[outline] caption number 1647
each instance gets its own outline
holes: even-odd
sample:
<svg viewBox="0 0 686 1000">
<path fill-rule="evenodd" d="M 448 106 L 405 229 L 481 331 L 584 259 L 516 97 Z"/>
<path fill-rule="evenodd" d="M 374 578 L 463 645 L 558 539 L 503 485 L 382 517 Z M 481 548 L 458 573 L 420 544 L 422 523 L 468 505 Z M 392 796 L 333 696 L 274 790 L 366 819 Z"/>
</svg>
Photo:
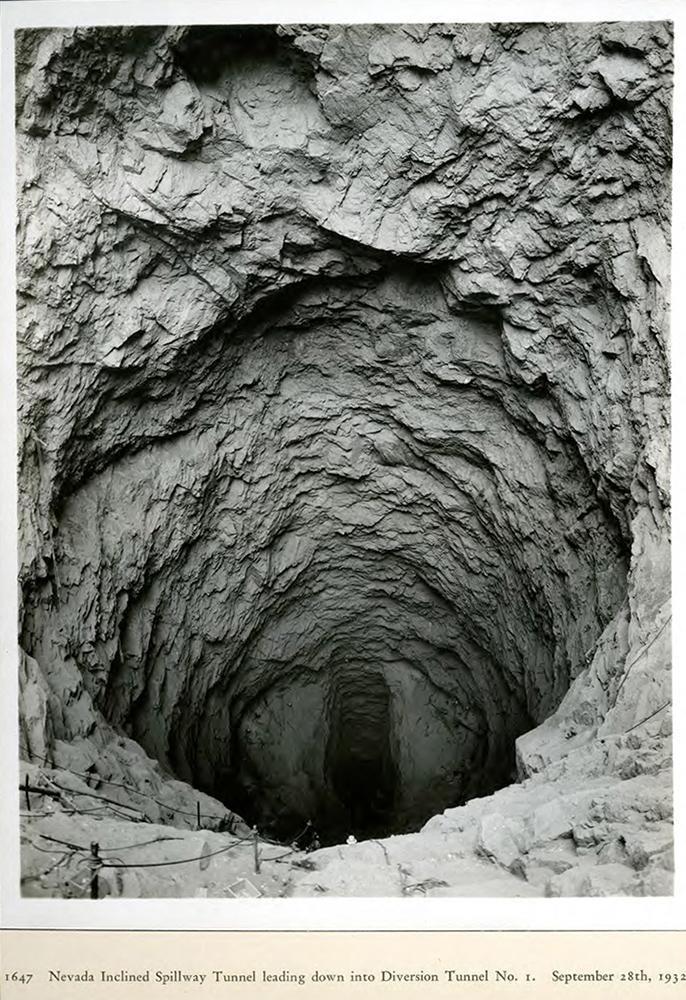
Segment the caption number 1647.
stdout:
<svg viewBox="0 0 686 1000">
<path fill-rule="evenodd" d="M 12 973 L 8 972 L 4 974 L 4 980 L 7 982 L 20 983 L 25 985 L 30 983 L 33 977 L 33 973 L 13 971 Z"/>
</svg>

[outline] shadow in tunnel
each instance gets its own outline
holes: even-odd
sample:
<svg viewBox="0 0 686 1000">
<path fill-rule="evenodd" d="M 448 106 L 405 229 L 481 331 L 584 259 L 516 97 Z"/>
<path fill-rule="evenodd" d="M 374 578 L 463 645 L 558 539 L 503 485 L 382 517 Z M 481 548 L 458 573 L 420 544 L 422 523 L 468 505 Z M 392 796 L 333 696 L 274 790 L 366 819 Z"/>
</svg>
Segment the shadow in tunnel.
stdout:
<svg viewBox="0 0 686 1000">
<path fill-rule="evenodd" d="M 330 733 L 325 757 L 327 778 L 332 792 L 341 808 L 332 810 L 331 819 L 322 825 L 322 838 L 338 842 L 351 834 L 360 839 L 387 834 L 392 827 L 398 775 L 391 747 L 391 694 L 382 673 L 378 670 L 360 669 L 347 661 L 333 673 L 330 691 Z"/>
</svg>

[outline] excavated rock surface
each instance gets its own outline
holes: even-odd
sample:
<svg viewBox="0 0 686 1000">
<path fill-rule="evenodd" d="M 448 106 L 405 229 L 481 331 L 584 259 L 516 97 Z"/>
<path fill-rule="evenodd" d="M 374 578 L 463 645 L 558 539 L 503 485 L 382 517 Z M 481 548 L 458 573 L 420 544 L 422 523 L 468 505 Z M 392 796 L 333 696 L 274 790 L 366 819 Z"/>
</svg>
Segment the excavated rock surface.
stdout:
<svg viewBox="0 0 686 1000">
<path fill-rule="evenodd" d="M 311 817 L 325 843 L 426 829 L 387 841 L 384 876 L 375 844 L 330 848 L 316 855 L 318 871 L 289 881 L 288 892 L 364 893 L 471 892 L 493 862 L 527 894 L 668 893 L 670 773 L 668 300 L 671 40 L 668 24 L 617 24 L 123 28 L 27 31 L 17 34 L 19 211 L 20 543 L 23 756 L 156 792 L 147 819 L 190 826 L 197 799 L 211 812 L 234 811 L 287 840 Z M 432 873 L 401 877 L 404 853 L 436 860 Z M 440 875 L 447 855 L 464 860 L 468 875 Z M 161 813 L 160 797 L 192 817 Z M 129 895 L 157 892 L 143 879 Z"/>
</svg>

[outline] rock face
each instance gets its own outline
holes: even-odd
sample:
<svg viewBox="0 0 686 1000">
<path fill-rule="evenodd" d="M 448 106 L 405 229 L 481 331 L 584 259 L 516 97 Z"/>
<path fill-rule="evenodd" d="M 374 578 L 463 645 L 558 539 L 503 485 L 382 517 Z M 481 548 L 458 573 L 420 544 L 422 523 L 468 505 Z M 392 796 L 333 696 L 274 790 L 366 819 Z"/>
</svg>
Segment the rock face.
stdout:
<svg viewBox="0 0 686 1000">
<path fill-rule="evenodd" d="M 17 34 L 19 211 L 20 545 L 23 753 L 173 791 L 174 801 L 192 803 L 198 788 L 278 837 L 291 838 L 309 817 L 328 843 L 414 830 L 431 817 L 425 836 L 453 837 L 463 854 L 495 862 L 536 893 L 668 892 L 670 713 L 668 314 L 671 39 L 667 24 L 617 24 L 124 28 L 27 31 Z M 608 814 L 626 782 L 647 782 L 655 801 Z M 364 861 L 361 847 L 339 849 L 351 872 Z M 356 882 L 332 878 L 330 891 L 353 892 Z"/>
</svg>

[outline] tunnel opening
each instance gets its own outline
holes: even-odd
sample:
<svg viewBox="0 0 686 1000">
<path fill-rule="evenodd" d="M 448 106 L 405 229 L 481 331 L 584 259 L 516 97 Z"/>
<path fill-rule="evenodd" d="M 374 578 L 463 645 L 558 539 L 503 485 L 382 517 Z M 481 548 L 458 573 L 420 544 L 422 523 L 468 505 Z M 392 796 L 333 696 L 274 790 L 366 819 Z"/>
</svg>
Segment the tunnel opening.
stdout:
<svg viewBox="0 0 686 1000">
<path fill-rule="evenodd" d="M 487 720 L 488 707 L 461 704 L 455 712 L 455 700 L 436 691 L 427 693 L 421 671 L 414 665 L 394 662 L 381 669 L 373 662 L 346 656 L 344 660 L 328 667 L 315 697 L 294 685 L 265 693 L 257 705 L 250 705 L 235 730 L 232 769 L 214 774 L 215 783 L 205 788 L 270 836 L 285 843 L 334 845 L 352 838 L 359 841 L 412 832 L 437 812 L 489 794 L 516 780 L 515 739 L 535 724 L 516 692 L 496 722 Z"/>
<path fill-rule="evenodd" d="M 309 821 L 322 844 L 415 831 L 434 814 L 509 784 L 514 778 L 514 741 L 553 712 L 626 593 L 627 543 L 563 422 L 554 380 L 519 376 L 496 313 L 456 307 L 444 293 L 439 272 L 404 266 L 354 280 L 309 282 L 244 322 L 235 340 L 222 326 L 205 336 L 185 380 L 171 369 L 155 392 L 173 414 L 150 439 L 127 451 L 123 443 L 107 442 L 114 419 L 97 443 L 111 457 L 61 501 L 54 545 L 61 587 L 58 601 L 44 580 L 25 592 L 23 643 L 35 657 L 49 663 L 52 639 L 77 662 L 85 688 L 110 723 L 135 740 L 174 775 L 211 794 L 269 835 L 289 843 Z M 135 395 L 130 387 L 125 397 L 110 396 L 102 412 L 124 413 Z M 99 593 L 100 618 L 94 617 L 92 592 Z"/>
<path fill-rule="evenodd" d="M 393 826 L 397 776 L 391 741 L 391 694 L 382 674 L 372 669 L 363 672 L 353 669 L 348 661 L 333 676 L 331 684 L 331 727 L 325 754 L 325 771 L 331 791 L 342 808 L 331 815 L 324 814 L 319 821 L 325 841 L 340 841 L 350 834 L 359 839 L 381 836 Z"/>
</svg>

